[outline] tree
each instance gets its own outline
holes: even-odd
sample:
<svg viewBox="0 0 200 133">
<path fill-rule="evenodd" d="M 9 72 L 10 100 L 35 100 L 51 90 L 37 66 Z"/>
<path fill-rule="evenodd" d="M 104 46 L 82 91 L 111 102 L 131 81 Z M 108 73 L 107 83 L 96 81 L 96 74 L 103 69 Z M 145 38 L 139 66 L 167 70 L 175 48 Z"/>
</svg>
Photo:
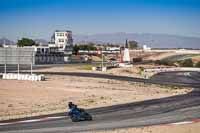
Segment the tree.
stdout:
<svg viewBox="0 0 200 133">
<path fill-rule="evenodd" d="M 138 48 L 138 42 L 134 41 L 130 41 L 128 42 L 129 46 L 130 49 L 134 49 Z"/>
<path fill-rule="evenodd" d="M 81 50 L 94 51 L 98 49 L 96 48 L 94 43 L 87 43 L 89 44 L 81 45 L 76 45 L 78 44 L 74 45 L 73 49 L 73 53 L 76 54 L 77 54 L 79 50 Z"/>
<path fill-rule="evenodd" d="M 20 41 L 19 39 L 17 43 L 18 47 L 31 46 L 38 46 L 38 44 L 34 43 L 36 42 L 31 39 L 27 38 L 22 38 Z"/>
<path fill-rule="evenodd" d="M 76 43 L 73 48 L 73 52 L 74 54 L 78 54 L 79 49 L 80 49 L 78 45 Z"/>
</svg>

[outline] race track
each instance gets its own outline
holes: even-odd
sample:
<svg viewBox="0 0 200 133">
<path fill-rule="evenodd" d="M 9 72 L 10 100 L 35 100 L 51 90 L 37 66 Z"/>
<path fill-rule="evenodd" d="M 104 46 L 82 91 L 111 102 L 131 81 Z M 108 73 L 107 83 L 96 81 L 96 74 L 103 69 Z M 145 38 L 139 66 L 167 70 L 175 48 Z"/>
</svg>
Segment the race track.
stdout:
<svg viewBox="0 0 200 133">
<path fill-rule="evenodd" d="M 20 133 L 24 132 L 29 133 L 38 133 L 42 132 L 55 133 L 66 133 L 87 131 L 118 128 L 137 127 L 164 124 L 182 121 L 186 121 L 200 118 L 200 93 L 198 90 L 200 87 L 199 77 L 199 73 L 195 72 L 170 72 L 166 73 L 162 73 L 155 76 L 148 80 L 129 77 L 108 75 L 101 74 L 81 73 L 44 73 L 48 74 L 67 75 L 76 76 L 100 78 L 103 78 L 136 82 L 158 83 L 162 84 L 181 85 L 186 86 L 195 87 L 197 91 L 194 91 L 188 94 L 158 99 L 149 100 L 145 101 L 113 106 L 92 109 L 88 111 L 94 116 L 94 120 L 90 122 L 82 122 L 72 123 L 68 117 L 45 121 L 10 125 L 0 126 L 0 131 L 3 133 L 10 133 L 8 132 L 16 133 Z M 62 114 L 55 114 L 54 116 L 66 115 L 64 113 Z"/>
<path fill-rule="evenodd" d="M 36 74 L 56 75 L 69 76 L 88 77 L 93 78 L 97 78 L 110 79 L 123 81 L 136 82 L 150 83 L 157 84 L 169 85 L 182 86 L 197 88 L 200 88 L 200 76 L 199 78 L 200 72 L 182 72 L 176 71 L 178 72 L 166 72 L 160 73 L 156 75 L 149 79 L 138 78 L 123 76 L 119 76 L 107 74 L 94 73 L 78 72 L 36 72 Z"/>
<path fill-rule="evenodd" d="M 151 125 L 164 124 L 200 118 L 200 92 L 194 92 L 189 94 L 164 98 L 126 104 L 107 107 L 92 109 L 88 111 L 94 116 L 94 120 L 90 122 L 82 122 L 72 123 L 68 117 L 54 120 L 33 123 L 17 124 L 6 126 L 0 126 L 0 131 L 8 133 L 10 132 L 17 133 L 27 132 L 28 133 L 34 133 L 45 132 L 52 133 L 50 132 L 65 133 L 78 132 L 87 131 L 107 129 L 117 128 L 134 127 L 149 126 Z"/>
</svg>

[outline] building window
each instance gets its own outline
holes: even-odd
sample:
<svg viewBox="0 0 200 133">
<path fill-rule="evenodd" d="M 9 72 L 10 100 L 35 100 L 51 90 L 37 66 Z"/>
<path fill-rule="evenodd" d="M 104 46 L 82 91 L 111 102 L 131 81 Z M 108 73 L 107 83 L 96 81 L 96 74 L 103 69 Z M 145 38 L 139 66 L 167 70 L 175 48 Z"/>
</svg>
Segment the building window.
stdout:
<svg viewBox="0 0 200 133">
<path fill-rule="evenodd" d="M 59 39 L 59 42 L 64 42 L 64 39 Z"/>
<path fill-rule="evenodd" d="M 57 33 L 57 36 L 64 36 L 64 33 Z"/>
</svg>

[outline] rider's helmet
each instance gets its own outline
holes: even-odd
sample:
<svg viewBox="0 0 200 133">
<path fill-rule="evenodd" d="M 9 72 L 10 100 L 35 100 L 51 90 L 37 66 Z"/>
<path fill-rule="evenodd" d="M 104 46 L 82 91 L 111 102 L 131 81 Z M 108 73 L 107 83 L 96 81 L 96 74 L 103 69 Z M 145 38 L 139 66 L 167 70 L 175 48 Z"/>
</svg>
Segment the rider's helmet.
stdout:
<svg viewBox="0 0 200 133">
<path fill-rule="evenodd" d="M 70 110 L 73 106 L 73 103 L 72 102 L 68 102 L 68 107 Z"/>
</svg>

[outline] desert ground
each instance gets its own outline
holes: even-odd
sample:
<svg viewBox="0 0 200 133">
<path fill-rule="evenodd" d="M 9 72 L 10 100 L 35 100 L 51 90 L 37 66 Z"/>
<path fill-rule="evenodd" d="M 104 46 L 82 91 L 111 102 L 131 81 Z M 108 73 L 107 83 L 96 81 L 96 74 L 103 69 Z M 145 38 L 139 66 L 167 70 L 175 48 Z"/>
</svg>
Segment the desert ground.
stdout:
<svg viewBox="0 0 200 133">
<path fill-rule="evenodd" d="M 91 78 L 83 77 L 61 76 L 56 76 L 46 75 L 46 81 L 36 82 L 28 81 L 6 80 L 0 80 L 0 118 L 1 120 L 33 116 L 58 112 L 63 112 L 67 111 L 67 102 L 72 101 L 84 108 L 90 108 L 106 106 L 117 104 L 126 103 L 145 100 L 165 97 L 175 95 L 182 94 L 192 91 L 189 88 L 175 89 L 171 87 L 162 86 L 149 84 L 120 81 L 105 79 Z M 52 71 L 57 72 L 75 72 L 93 72 L 88 70 L 81 70 L 74 67 L 60 67 L 56 68 L 51 68 L 39 70 L 42 72 Z M 122 69 L 121 71 L 121 75 L 126 75 L 127 72 Z M 137 71 L 132 70 L 132 76 L 137 75 Z M 108 73 L 114 74 L 114 70 Z"/>
<path fill-rule="evenodd" d="M 142 52 L 144 51 L 139 52 L 131 51 L 130 49 L 130 56 L 131 58 L 140 57 L 144 59 L 142 60 L 160 60 L 167 57 L 177 55 L 181 55 L 179 53 L 173 52 Z"/>
<path fill-rule="evenodd" d="M 199 62 L 200 60 L 200 56 L 196 56 L 192 58 L 193 62 Z"/>
<path fill-rule="evenodd" d="M 178 125 L 165 125 L 153 126 L 138 128 L 130 128 L 120 129 L 116 129 L 104 131 L 100 131 L 86 132 L 84 133 L 199 133 L 200 129 L 200 123 L 196 123 L 194 124 Z"/>
<path fill-rule="evenodd" d="M 6 80 L 0 80 L 0 120 L 5 120 L 33 116 L 69 111 L 67 109 L 67 102 L 72 101 L 82 108 L 89 108 L 100 107 L 133 102 L 146 100 L 166 97 L 175 95 L 184 94 L 192 91 L 192 88 L 180 87 L 165 86 L 150 84 L 139 83 L 123 81 L 119 81 L 107 79 L 103 79 L 82 77 L 46 75 L 46 81 L 36 82 L 28 81 Z M 99 131 L 94 133 L 149 133 L 162 133 L 167 132 L 186 133 L 187 131 L 191 133 L 196 133 L 200 128 L 200 124 L 193 124 L 189 125 L 186 125 L 187 129 L 182 126 L 174 126 L 170 127 L 170 131 L 168 126 L 158 126 L 139 128 L 117 129 L 106 131 Z M 79 67 L 72 67 L 67 66 L 65 67 L 60 67 L 37 70 L 35 71 L 46 72 L 90 72 L 95 73 L 90 70 L 83 70 Z M 117 68 L 104 73 L 115 75 L 123 75 L 136 77 L 140 77 L 137 65 L 135 68 L 125 70 Z"/>
</svg>

